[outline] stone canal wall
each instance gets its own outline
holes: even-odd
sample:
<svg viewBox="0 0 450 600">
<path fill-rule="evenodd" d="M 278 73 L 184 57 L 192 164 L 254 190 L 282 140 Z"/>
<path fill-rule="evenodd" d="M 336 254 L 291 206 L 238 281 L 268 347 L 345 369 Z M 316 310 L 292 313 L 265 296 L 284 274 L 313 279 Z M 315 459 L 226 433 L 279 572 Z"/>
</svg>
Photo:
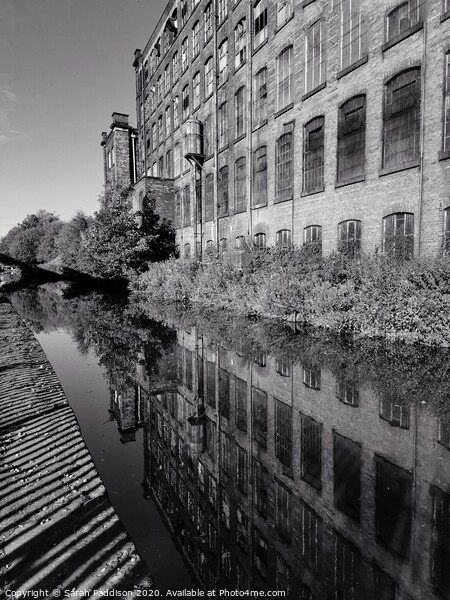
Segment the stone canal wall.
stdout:
<svg viewBox="0 0 450 600">
<path fill-rule="evenodd" d="M 90 590 L 92 598 L 95 591 L 117 590 L 136 593 L 136 589 L 150 587 L 152 583 L 146 568 L 113 509 L 82 436 L 78 423 L 59 382 L 39 343 L 8 302 L 0 297 L 0 590 L 11 596 L 9 592 L 32 591 L 64 596 L 64 590 Z"/>
</svg>

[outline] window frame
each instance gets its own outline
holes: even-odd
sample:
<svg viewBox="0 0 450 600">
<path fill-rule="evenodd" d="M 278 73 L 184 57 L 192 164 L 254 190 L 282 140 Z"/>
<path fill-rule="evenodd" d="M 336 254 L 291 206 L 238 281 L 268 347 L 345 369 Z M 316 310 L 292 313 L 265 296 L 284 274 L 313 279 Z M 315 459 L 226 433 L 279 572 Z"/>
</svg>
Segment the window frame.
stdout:
<svg viewBox="0 0 450 600">
<path fill-rule="evenodd" d="M 304 68 L 305 78 L 305 94 L 309 94 L 321 86 L 326 80 L 326 70 L 325 49 L 322 20 L 318 19 L 307 28 L 305 36 L 305 64 Z M 318 30 L 319 41 L 315 40 L 317 26 Z"/>
<path fill-rule="evenodd" d="M 267 121 L 268 117 L 268 106 L 267 83 L 267 65 L 258 70 L 254 77 L 254 83 L 253 116 L 253 125 L 259 125 Z"/>
<path fill-rule="evenodd" d="M 337 149 L 336 184 L 345 184 L 365 180 L 365 158 L 366 136 L 366 104 L 367 100 L 365 94 L 359 94 L 348 99 L 339 106 L 338 113 Z M 360 129 L 352 128 L 351 118 L 358 112 L 356 111 L 361 111 Z M 350 169 L 343 169 L 342 165 L 344 161 L 354 163 L 359 156 L 360 160 L 353 167 L 354 171 L 349 175 L 345 173 Z"/>
<path fill-rule="evenodd" d="M 252 201 L 253 207 L 267 205 L 268 189 L 267 164 L 267 146 L 264 144 L 254 150 L 253 155 L 253 186 Z"/>
<path fill-rule="evenodd" d="M 325 180 L 324 174 L 325 160 L 325 117 L 321 115 L 312 119 L 304 125 L 303 161 L 303 194 L 309 194 L 323 191 Z M 322 142 L 321 146 L 314 150 L 310 150 L 311 142 L 310 136 L 318 131 L 321 130 L 321 136 Z M 319 153 L 320 163 L 314 154 L 315 152 Z M 307 185 L 310 178 L 312 181 L 316 185 Z M 311 178 L 307 174 L 319 172 Z M 309 164 L 312 166 L 309 170 L 307 168 Z"/>
<path fill-rule="evenodd" d="M 246 210 L 246 189 L 247 167 L 247 162 L 245 156 L 241 156 L 236 159 L 235 164 L 235 184 L 234 207 L 234 213 L 243 212 Z"/>
<path fill-rule="evenodd" d="M 280 202 L 293 199 L 294 193 L 294 137 L 292 132 L 286 132 L 276 140 L 275 149 L 275 202 Z"/>
<path fill-rule="evenodd" d="M 415 240 L 414 235 L 414 213 L 406 212 L 398 212 L 387 215 L 383 218 L 382 247 L 382 252 L 397 258 L 408 258 L 414 255 L 414 246 Z M 388 236 L 386 232 L 390 219 L 392 219 L 392 228 L 393 234 Z M 396 233 L 403 218 L 403 232 Z M 390 238 L 389 242 L 387 238 Z"/>
<path fill-rule="evenodd" d="M 340 222 L 338 225 L 338 251 L 348 257 L 353 259 L 358 257 L 361 251 L 361 221 L 356 219 L 350 219 Z"/>
<path fill-rule="evenodd" d="M 276 100 L 277 111 L 283 110 L 283 109 L 292 104 L 294 95 L 293 58 L 293 46 L 289 45 L 281 50 L 277 57 L 277 64 L 276 69 L 277 77 Z"/>
</svg>

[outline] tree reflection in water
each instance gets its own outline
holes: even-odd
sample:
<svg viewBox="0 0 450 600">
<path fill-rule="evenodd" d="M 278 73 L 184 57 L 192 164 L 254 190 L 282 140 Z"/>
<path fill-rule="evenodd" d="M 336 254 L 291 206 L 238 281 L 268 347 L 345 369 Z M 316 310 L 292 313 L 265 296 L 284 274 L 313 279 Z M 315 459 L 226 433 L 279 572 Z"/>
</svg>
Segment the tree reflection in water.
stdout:
<svg viewBox="0 0 450 600">
<path fill-rule="evenodd" d="M 15 294 L 11 299 L 19 312 L 38 330 L 66 327 L 82 350 L 94 350 L 108 374 L 110 385 L 121 408 L 114 413 L 123 431 L 132 426 L 137 413 L 126 406 L 139 402 L 139 417 L 144 427 L 145 483 L 196 578 L 205 589 L 286 590 L 288 598 L 354 600 L 450 599 L 450 389 L 449 350 L 387 345 L 379 341 L 341 340 L 322 334 L 309 337 L 277 324 L 178 313 L 175 309 L 143 307 L 125 299 L 109 299 L 93 295 L 64 299 L 49 288 Z M 164 317 L 172 327 L 152 319 L 155 315 Z"/>
</svg>

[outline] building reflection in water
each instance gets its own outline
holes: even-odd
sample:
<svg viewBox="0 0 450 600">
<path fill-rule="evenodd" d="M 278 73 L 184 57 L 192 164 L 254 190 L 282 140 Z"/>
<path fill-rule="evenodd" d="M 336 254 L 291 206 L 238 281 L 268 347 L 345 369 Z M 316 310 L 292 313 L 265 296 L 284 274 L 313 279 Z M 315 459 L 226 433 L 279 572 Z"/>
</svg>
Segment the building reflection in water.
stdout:
<svg viewBox="0 0 450 600">
<path fill-rule="evenodd" d="M 285 590 L 287 598 L 353 600 L 450 599 L 450 427 L 416 404 L 397 402 L 394 393 L 378 394 L 345 364 L 337 376 L 314 362 L 304 364 L 263 354 L 251 357 L 210 344 L 195 329 L 179 332 L 176 346 L 159 361 L 158 378 L 149 379 L 142 359 L 138 368 L 139 385 L 136 394 L 113 395 L 112 409 L 125 441 L 134 435 L 135 428 L 144 422 L 145 486 L 154 498 L 184 556 L 204 589 L 255 590 Z"/>
</svg>

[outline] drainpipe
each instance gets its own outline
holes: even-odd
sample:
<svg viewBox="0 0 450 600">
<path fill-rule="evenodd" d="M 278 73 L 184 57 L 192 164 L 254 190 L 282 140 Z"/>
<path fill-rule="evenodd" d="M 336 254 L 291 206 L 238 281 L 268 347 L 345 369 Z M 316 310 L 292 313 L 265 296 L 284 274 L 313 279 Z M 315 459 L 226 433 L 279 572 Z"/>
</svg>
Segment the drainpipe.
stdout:
<svg viewBox="0 0 450 600">
<path fill-rule="evenodd" d="M 217 250 L 219 250 L 219 234 L 220 236 L 218 209 L 218 179 L 219 175 L 218 162 L 218 72 L 219 74 L 218 65 L 217 30 L 219 17 L 218 12 L 217 0 L 214 0 L 213 5 L 213 92 L 213 104 L 214 108 L 211 125 L 213 130 L 213 135 L 209 138 L 212 139 L 214 158 L 214 180 L 213 190 L 214 212 L 215 234 Z"/>
<path fill-rule="evenodd" d="M 247 234 L 253 241 L 252 204 L 253 206 L 253 160 L 252 127 L 253 121 L 252 117 L 253 103 L 253 61 L 252 57 L 253 41 L 253 5 L 252 0 L 248 0 L 248 16 L 247 20 L 248 24 L 247 49 L 247 92 L 248 96 L 247 113 L 247 137 L 248 151 L 247 170 L 248 174 L 247 179 Z"/>
<path fill-rule="evenodd" d="M 426 19 L 424 19 L 423 28 L 423 55 L 421 69 L 421 125 L 420 148 L 420 162 L 419 185 L 419 201 L 417 246 L 417 256 L 420 256 L 421 252 L 421 237 L 423 204 L 424 190 L 424 152 L 425 130 L 425 99 L 426 65 L 427 51 L 426 53 L 427 35 L 427 24 Z"/>
</svg>

